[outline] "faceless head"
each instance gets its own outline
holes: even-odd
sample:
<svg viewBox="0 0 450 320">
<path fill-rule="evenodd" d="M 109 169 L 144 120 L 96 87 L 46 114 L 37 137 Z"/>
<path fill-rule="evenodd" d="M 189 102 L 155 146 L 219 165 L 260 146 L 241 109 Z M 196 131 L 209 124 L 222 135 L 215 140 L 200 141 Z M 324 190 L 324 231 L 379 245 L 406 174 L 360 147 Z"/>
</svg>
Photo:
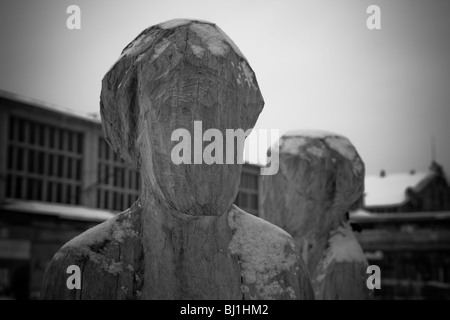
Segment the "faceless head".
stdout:
<svg viewBox="0 0 450 320">
<path fill-rule="evenodd" d="M 146 29 L 124 49 L 120 58 L 103 78 L 101 97 L 101 111 L 105 136 L 112 147 L 129 163 L 141 171 L 143 192 L 174 209 L 192 215 L 220 215 L 230 207 L 236 196 L 240 179 L 241 164 L 194 164 L 195 145 L 199 140 L 194 141 L 194 121 L 202 121 L 203 132 L 211 128 L 219 129 L 225 138 L 226 129 L 249 129 L 253 127 L 264 104 L 255 76 L 246 59 L 232 41 L 213 23 L 188 20 L 174 20 Z M 171 158 L 172 149 L 180 142 L 170 140 L 174 131 L 182 128 L 187 129 L 191 136 L 191 164 L 175 164 Z M 204 142 L 201 151 L 211 142 Z"/>
<path fill-rule="evenodd" d="M 264 218 L 272 213 L 278 217 L 273 219 L 266 217 L 271 221 L 281 226 L 293 236 L 310 270 L 314 270 L 316 264 L 321 257 L 331 231 L 336 229 L 340 224 L 346 220 L 346 213 L 361 204 L 364 187 L 364 165 L 354 146 L 347 138 L 332 133 L 316 131 L 296 131 L 286 133 L 274 147 L 272 147 L 271 152 L 279 152 L 280 166 L 278 174 L 263 177 Z"/>
</svg>

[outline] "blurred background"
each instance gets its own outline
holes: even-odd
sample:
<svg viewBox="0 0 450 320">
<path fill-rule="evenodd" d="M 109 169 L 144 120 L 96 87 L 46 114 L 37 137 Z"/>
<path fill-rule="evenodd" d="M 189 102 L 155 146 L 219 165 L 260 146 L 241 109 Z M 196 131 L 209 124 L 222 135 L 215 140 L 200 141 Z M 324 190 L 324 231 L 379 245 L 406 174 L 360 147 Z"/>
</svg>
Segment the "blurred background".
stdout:
<svg viewBox="0 0 450 320">
<path fill-rule="evenodd" d="M 279 129 L 281 134 L 291 129 L 318 129 L 336 132 L 350 138 L 366 164 L 366 190 L 364 206 L 350 215 L 352 222 L 361 226 L 357 236 L 371 264 L 380 265 L 382 286 L 374 295 L 380 299 L 450 299 L 450 188 L 448 182 L 450 166 L 450 48 L 449 43 L 450 21 L 446 15 L 450 9 L 450 2 L 438 0 L 361 1 L 357 0 L 327 1 L 149 1 L 132 1 L 0 0 L 0 230 L 0 297 L 10 299 L 38 299 L 46 265 L 60 246 L 73 237 L 130 206 L 138 196 L 139 176 L 111 151 L 103 138 L 99 113 L 99 98 L 102 77 L 119 56 L 122 49 L 147 27 L 174 18 L 195 18 L 214 22 L 228 34 L 245 54 L 255 72 L 266 103 L 255 129 Z M 265 164 L 265 153 L 270 141 L 262 141 L 261 148 L 247 158 L 236 203 L 245 210 L 258 216 L 259 202 L 259 166 Z M 369 30 L 366 26 L 368 5 L 378 5 L 381 10 L 381 30 Z M 66 11 L 71 4 L 81 9 L 81 29 L 69 30 L 66 23 L 70 15 Z"/>
</svg>

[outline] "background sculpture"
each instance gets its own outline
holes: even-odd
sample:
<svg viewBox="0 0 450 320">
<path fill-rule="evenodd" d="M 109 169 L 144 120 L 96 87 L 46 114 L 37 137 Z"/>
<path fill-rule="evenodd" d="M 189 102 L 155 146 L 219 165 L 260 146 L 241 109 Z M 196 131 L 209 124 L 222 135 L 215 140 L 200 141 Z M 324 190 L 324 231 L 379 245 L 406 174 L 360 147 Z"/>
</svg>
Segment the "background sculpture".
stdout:
<svg viewBox="0 0 450 320">
<path fill-rule="evenodd" d="M 174 20 L 146 29 L 124 49 L 120 58 L 108 72 L 102 81 L 101 106 L 104 133 L 109 143 L 120 156 L 140 170 L 142 179 L 141 198 L 127 211 L 71 240 L 57 253 L 48 267 L 44 281 L 43 297 L 49 299 L 274 299 L 303 299 L 314 298 L 306 267 L 297 255 L 292 238 L 284 231 L 239 209 L 232 204 L 237 194 L 242 165 L 174 164 L 171 160 L 171 150 L 175 143 L 171 141 L 171 133 L 178 128 L 185 128 L 192 132 L 195 120 L 202 120 L 204 129 L 215 128 L 220 130 L 241 128 L 245 130 L 253 127 L 264 104 L 255 76 L 246 59 L 232 41 L 213 23 L 188 20 Z M 81 290 L 68 290 L 66 286 L 66 268 L 73 264 L 80 266 L 83 277 Z"/>
<path fill-rule="evenodd" d="M 270 151 L 279 152 L 280 166 L 277 175 L 262 177 L 262 195 L 263 203 L 261 217 L 281 227 L 293 236 L 299 251 L 307 265 L 310 272 L 316 299 L 362 299 L 367 297 L 366 277 L 367 261 L 348 223 L 348 212 L 360 205 L 364 188 L 364 165 L 356 150 L 349 140 L 333 133 L 298 131 L 286 133 Z"/>
</svg>

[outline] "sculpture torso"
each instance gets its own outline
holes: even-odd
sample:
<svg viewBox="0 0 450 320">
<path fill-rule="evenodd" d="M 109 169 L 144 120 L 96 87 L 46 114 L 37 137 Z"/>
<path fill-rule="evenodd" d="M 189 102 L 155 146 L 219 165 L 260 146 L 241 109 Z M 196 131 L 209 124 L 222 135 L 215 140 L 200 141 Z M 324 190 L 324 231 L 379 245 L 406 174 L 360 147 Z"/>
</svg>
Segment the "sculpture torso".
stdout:
<svg viewBox="0 0 450 320">
<path fill-rule="evenodd" d="M 327 242 L 327 246 L 320 261 L 311 276 L 314 291 L 317 299 L 324 300 L 357 300 L 366 299 L 371 295 L 366 285 L 368 263 L 363 252 L 348 223 L 344 223 L 335 230 L 332 231 Z"/>
<path fill-rule="evenodd" d="M 230 211 L 218 217 L 214 216 L 192 217 L 181 214 L 171 213 L 169 219 L 158 219 L 169 214 L 165 213 L 148 211 L 137 202 L 132 208 L 75 238 L 64 246 L 55 256 L 50 265 L 44 281 L 43 299 L 312 299 L 313 295 L 305 266 L 296 254 L 292 239 L 282 230 L 233 206 Z M 82 272 L 82 290 L 69 290 L 66 285 L 67 267 L 74 264 L 79 266 Z"/>
</svg>

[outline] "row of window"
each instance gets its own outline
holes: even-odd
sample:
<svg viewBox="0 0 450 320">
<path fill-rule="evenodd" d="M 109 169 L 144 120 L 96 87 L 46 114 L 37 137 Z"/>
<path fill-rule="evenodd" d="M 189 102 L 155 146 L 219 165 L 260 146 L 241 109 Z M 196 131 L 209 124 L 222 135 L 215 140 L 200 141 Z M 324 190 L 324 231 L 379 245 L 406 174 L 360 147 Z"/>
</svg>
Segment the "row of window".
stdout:
<svg viewBox="0 0 450 320">
<path fill-rule="evenodd" d="M 9 131 L 7 153 L 6 197 L 10 198 L 82 205 L 82 194 L 88 192 L 96 191 L 96 204 L 98 208 L 121 211 L 131 206 L 138 197 L 140 185 L 140 177 L 137 171 L 130 168 L 124 162 L 108 145 L 102 137 L 98 137 L 98 154 L 97 179 L 96 183 L 86 189 L 82 189 L 84 152 L 84 137 L 83 133 L 65 128 L 64 129 L 18 117 L 11 116 L 9 120 Z M 244 172 L 241 179 L 240 191 L 235 203 L 246 211 L 257 214 L 258 206 L 258 175 Z"/>
<path fill-rule="evenodd" d="M 6 189 L 6 197 L 12 198 L 71 204 L 81 204 L 82 161 L 83 145 L 83 137 L 82 133 L 52 126 L 12 116 L 9 122 L 9 126 Z"/>
<path fill-rule="evenodd" d="M 443 294 L 448 299 L 450 296 L 450 290 L 446 287 L 450 280 L 450 252 L 442 251 L 429 251 L 425 252 L 417 251 L 404 251 L 402 252 L 396 251 L 384 252 L 382 260 L 369 261 L 369 264 L 374 264 L 379 266 L 382 274 L 382 290 L 375 290 L 375 297 L 383 299 L 402 299 L 415 297 L 420 299 L 437 297 L 436 294 Z M 430 286 L 434 284 L 447 290 L 440 292 L 434 292 Z"/>
<path fill-rule="evenodd" d="M 53 150 L 58 150 L 78 154 L 82 154 L 83 146 L 83 133 L 60 128 L 45 124 L 42 124 L 16 117 L 10 117 L 9 128 L 9 141 L 14 144 L 19 145 L 25 145 L 36 149 Z"/>
<path fill-rule="evenodd" d="M 240 190 L 238 194 L 234 203 L 235 204 L 240 208 L 248 212 L 253 214 L 258 215 L 258 196 L 255 194 L 249 194 L 244 191 Z"/>
<path fill-rule="evenodd" d="M 6 186 L 7 184 L 6 193 L 6 197 L 10 198 L 41 201 L 68 204 L 74 204 L 81 205 L 81 186 L 78 184 L 72 184 L 55 180 L 48 180 L 40 178 L 31 178 L 24 176 L 18 176 L 10 174 L 7 177 Z"/>
<path fill-rule="evenodd" d="M 81 156 L 75 156 L 55 153 L 50 151 L 37 151 L 30 148 L 14 145 L 9 145 L 8 152 L 8 170 L 18 175 L 22 173 L 41 175 L 44 175 L 48 177 L 57 177 L 75 180 L 81 180 L 81 168 L 82 160 Z"/>
<path fill-rule="evenodd" d="M 98 164 L 97 179 L 99 183 L 97 193 L 97 207 L 105 209 L 120 211 L 130 207 L 139 196 L 140 177 L 138 172 L 128 167 L 124 161 L 110 148 L 105 140 L 101 137 L 99 137 L 98 144 Z"/>
<path fill-rule="evenodd" d="M 124 165 L 126 164 L 111 165 L 107 164 L 99 163 L 98 168 L 97 178 L 101 185 L 121 188 L 128 189 L 139 190 L 140 178 L 139 174 L 136 170 L 131 170 Z"/>
<path fill-rule="evenodd" d="M 241 175 L 241 180 L 240 185 L 239 192 L 234 203 L 239 207 L 244 210 L 255 215 L 258 215 L 258 184 L 259 186 L 258 179 L 258 172 L 254 173 L 247 172 L 243 171 Z"/>
<path fill-rule="evenodd" d="M 138 199 L 138 194 L 134 193 L 126 193 L 115 191 L 106 190 L 99 188 L 97 191 L 97 207 L 111 210 L 122 211 L 127 208 L 131 207 L 134 202 Z"/>
</svg>

